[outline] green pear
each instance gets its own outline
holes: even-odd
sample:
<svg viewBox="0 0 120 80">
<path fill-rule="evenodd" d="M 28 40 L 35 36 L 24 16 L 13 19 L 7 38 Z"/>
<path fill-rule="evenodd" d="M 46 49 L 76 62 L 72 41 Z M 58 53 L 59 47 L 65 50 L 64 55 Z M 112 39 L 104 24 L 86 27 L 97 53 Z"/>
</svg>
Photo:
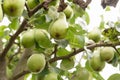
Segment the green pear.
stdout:
<svg viewBox="0 0 120 80">
<path fill-rule="evenodd" d="M 94 28 L 93 30 L 88 33 L 88 38 L 94 40 L 92 41 L 96 42 L 100 41 L 101 35 L 101 33 L 99 29 Z"/>
<path fill-rule="evenodd" d="M 101 59 L 105 61 L 110 62 L 114 57 L 114 51 L 115 51 L 113 47 L 105 47 L 101 49 L 100 52 Z"/>
<path fill-rule="evenodd" d="M 54 22 L 50 25 L 49 30 L 50 35 L 55 39 L 64 39 L 66 35 L 68 27 L 68 23 L 67 23 L 65 14 L 62 12 L 59 14 L 59 18 Z"/>
<path fill-rule="evenodd" d="M 34 34 L 35 40 L 38 44 L 40 47 L 45 48 L 50 47 L 51 43 L 50 41 L 50 37 L 49 33 L 45 30 L 41 29 L 35 29 L 34 32 L 35 30 Z"/>
<path fill-rule="evenodd" d="M 3 12 L 1 4 L 2 3 L 1 0 L 0 1 L 0 21 L 2 21 L 3 17 Z"/>
<path fill-rule="evenodd" d="M 73 8 L 72 10 L 71 6 L 68 5 L 64 10 L 63 12 L 64 12 L 67 18 L 68 19 L 73 16 Z"/>
<path fill-rule="evenodd" d="M 3 3 L 3 7 L 4 11 L 8 16 L 17 17 L 22 15 L 24 9 L 25 1 L 27 0 L 4 0 Z"/>
<path fill-rule="evenodd" d="M 34 73 L 36 73 L 41 72 L 44 68 L 46 64 L 45 56 L 42 54 L 35 54 L 31 55 L 27 61 L 27 66 L 30 71 Z"/>
<path fill-rule="evenodd" d="M 40 3 L 39 0 L 27 0 L 27 4 L 30 9 L 36 8 L 34 7 L 36 6 Z"/>
<path fill-rule="evenodd" d="M 90 74 L 88 70 L 84 68 L 79 68 L 81 69 L 77 69 L 77 71 L 73 74 L 75 74 L 72 80 L 89 80 L 89 78 Z"/>
<path fill-rule="evenodd" d="M 99 49 L 98 51 L 97 49 L 95 52 L 94 50 L 93 56 L 90 60 L 90 65 L 92 69 L 96 71 L 100 71 L 104 68 L 105 64 L 105 62 L 101 60 L 100 53 Z"/>
<path fill-rule="evenodd" d="M 29 30 L 27 31 L 26 31 L 22 34 L 21 43 L 25 48 L 29 48 L 34 46 L 35 43 L 34 38 L 34 31 L 33 30 Z"/>
<path fill-rule="evenodd" d="M 45 74 L 44 80 L 58 80 L 57 77 L 57 73 L 53 72 L 50 73 L 46 75 Z"/>
</svg>

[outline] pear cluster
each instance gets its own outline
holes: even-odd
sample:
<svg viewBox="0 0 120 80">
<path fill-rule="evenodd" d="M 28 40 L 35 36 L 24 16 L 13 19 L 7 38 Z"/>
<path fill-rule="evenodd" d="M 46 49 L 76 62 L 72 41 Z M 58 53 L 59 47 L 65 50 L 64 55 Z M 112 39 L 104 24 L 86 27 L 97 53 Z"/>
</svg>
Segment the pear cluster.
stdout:
<svg viewBox="0 0 120 80">
<path fill-rule="evenodd" d="M 93 53 L 93 55 L 91 59 L 89 61 L 91 68 L 96 71 L 101 71 L 104 67 L 105 66 L 105 62 L 109 62 L 108 63 L 112 61 L 114 57 L 115 52 L 114 48 L 110 47 L 103 47 L 103 48 L 95 50 Z"/>
<path fill-rule="evenodd" d="M 42 44 L 40 45 L 44 47 L 47 45 L 43 42 L 49 41 L 47 40 L 51 37 L 49 37 L 49 33 L 45 30 L 41 29 L 31 29 L 27 31 L 26 31 L 22 34 L 21 43 L 25 48 L 29 48 L 34 47 L 36 43 L 38 44 Z"/>
</svg>

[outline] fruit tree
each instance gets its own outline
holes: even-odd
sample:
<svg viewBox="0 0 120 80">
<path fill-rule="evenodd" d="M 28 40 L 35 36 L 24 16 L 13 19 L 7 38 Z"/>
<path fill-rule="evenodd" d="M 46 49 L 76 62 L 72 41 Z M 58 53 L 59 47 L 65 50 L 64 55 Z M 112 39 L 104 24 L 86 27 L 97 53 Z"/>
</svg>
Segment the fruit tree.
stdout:
<svg viewBox="0 0 120 80">
<path fill-rule="evenodd" d="M 108 64 L 117 68 L 118 68 L 120 61 L 120 42 L 119 38 L 120 34 L 120 22 L 119 18 L 116 22 L 111 22 L 112 25 L 109 24 L 109 22 L 105 22 L 102 17 L 100 24 L 96 28 L 93 24 L 94 28 L 90 30 L 84 28 L 90 24 L 90 16 L 87 10 L 90 10 L 89 4 L 91 4 L 92 0 L 0 0 L 0 19 L 1 23 L 6 17 L 10 23 L 7 25 L 1 24 L 0 27 L 0 80 L 29 80 L 44 80 L 104 80 L 103 76 L 99 73 L 105 68 L 106 64 Z M 118 0 L 101 0 L 101 6 L 103 10 L 108 10 L 112 7 L 116 7 Z M 107 80 L 120 80 L 120 73 L 115 73 L 110 76 Z M 78 22 L 77 24 L 78 19 L 82 19 L 87 25 L 83 25 Z M 81 57 L 76 57 L 80 54 L 82 54 Z M 84 60 L 84 66 L 82 60 Z"/>
</svg>

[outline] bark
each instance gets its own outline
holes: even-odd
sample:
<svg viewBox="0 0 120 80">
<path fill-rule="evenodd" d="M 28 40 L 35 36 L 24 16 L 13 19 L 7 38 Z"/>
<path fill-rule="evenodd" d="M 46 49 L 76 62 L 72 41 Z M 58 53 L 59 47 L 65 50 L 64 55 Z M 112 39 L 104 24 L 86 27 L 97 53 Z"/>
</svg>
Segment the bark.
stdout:
<svg viewBox="0 0 120 80">
<path fill-rule="evenodd" d="M 6 71 L 6 62 L 5 58 L 1 57 L 1 53 L 3 49 L 3 46 L 1 38 L 0 39 L 0 80 L 7 80 Z"/>
<path fill-rule="evenodd" d="M 20 80 L 24 80 L 24 76 L 18 76 L 18 79 L 17 78 L 16 76 L 22 73 L 23 71 L 24 73 L 27 69 L 27 65 L 26 67 L 27 60 L 30 56 L 32 54 L 32 50 L 30 49 L 25 49 L 25 50 L 21 58 L 16 66 L 16 67 L 13 72 L 12 80 Z M 14 79 L 15 78 L 17 79 Z"/>
</svg>

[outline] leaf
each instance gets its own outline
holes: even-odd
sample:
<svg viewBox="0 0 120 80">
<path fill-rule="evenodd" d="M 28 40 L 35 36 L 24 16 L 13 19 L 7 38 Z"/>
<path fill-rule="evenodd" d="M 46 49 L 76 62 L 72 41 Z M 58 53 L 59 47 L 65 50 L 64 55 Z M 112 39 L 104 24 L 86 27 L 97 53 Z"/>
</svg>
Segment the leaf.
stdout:
<svg viewBox="0 0 120 80">
<path fill-rule="evenodd" d="M 71 52 L 68 51 L 64 48 L 60 47 L 57 52 L 56 54 L 58 57 L 63 56 L 65 56 L 69 54 Z"/>
<path fill-rule="evenodd" d="M 85 41 L 84 36 L 76 35 L 74 35 L 72 39 L 70 41 L 71 46 L 75 47 L 82 48 L 84 47 Z"/>
<path fill-rule="evenodd" d="M 80 17 L 84 15 L 85 11 L 78 5 L 73 4 L 72 6 L 73 8 L 74 13 L 76 17 Z"/>
<path fill-rule="evenodd" d="M 116 22 L 115 25 L 116 30 L 119 32 L 120 32 L 120 22 Z"/>
<path fill-rule="evenodd" d="M 20 23 L 18 18 L 14 18 L 9 25 L 10 28 L 15 30 L 19 27 Z"/>
<path fill-rule="evenodd" d="M 0 27 L 0 37 L 2 37 L 6 34 L 5 33 L 4 31 L 7 26 L 3 25 L 1 26 Z"/>
<path fill-rule="evenodd" d="M 48 29 L 50 22 L 47 22 L 46 19 L 45 15 L 42 15 L 37 18 L 33 18 L 30 22 L 31 23 L 37 28 Z"/>
<path fill-rule="evenodd" d="M 56 43 L 60 46 L 64 48 L 67 47 L 68 43 L 69 44 L 68 40 L 64 39 L 60 40 L 55 40 Z"/>
<path fill-rule="evenodd" d="M 83 16 L 83 17 L 88 25 L 90 22 L 90 18 L 88 13 L 86 11 L 84 15 Z"/>
<path fill-rule="evenodd" d="M 56 20 L 59 16 L 59 13 L 58 13 L 56 8 L 54 6 L 50 6 L 48 11 L 48 15 L 52 20 Z"/>
<path fill-rule="evenodd" d="M 84 31 L 81 26 L 78 24 L 73 24 L 75 25 L 71 25 L 69 28 L 69 30 L 71 30 L 74 34 L 79 35 L 83 35 L 85 33 L 85 29 Z"/>
<path fill-rule="evenodd" d="M 74 68 L 74 60 L 72 59 L 63 59 L 60 65 L 60 68 L 64 70 L 69 70 L 73 68 Z"/>
<path fill-rule="evenodd" d="M 107 79 L 110 80 L 120 80 L 120 74 L 116 73 L 114 74 L 113 74 Z"/>
</svg>

